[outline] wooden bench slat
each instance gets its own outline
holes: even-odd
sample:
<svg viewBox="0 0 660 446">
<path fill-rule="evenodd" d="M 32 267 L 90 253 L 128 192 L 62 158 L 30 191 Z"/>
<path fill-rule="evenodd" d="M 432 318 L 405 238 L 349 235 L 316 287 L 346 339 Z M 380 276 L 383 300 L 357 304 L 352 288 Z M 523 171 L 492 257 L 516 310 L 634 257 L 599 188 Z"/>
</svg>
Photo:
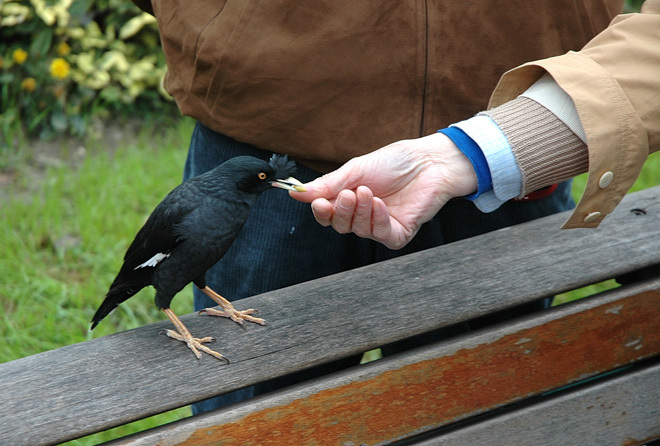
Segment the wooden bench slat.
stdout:
<svg viewBox="0 0 660 446">
<path fill-rule="evenodd" d="M 227 367 L 208 356 L 197 362 L 185 346 L 157 333 L 170 325 L 165 321 L 6 363 L 0 365 L 0 392 L 5 403 L 0 409 L 0 437 L 15 444 L 43 444 L 76 438 L 285 374 L 348 356 L 388 343 L 518 304 L 660 263 L 660 186 L 630 195 L 598 230 L 559 230 L 566 215 L 558 215 L 389 261 L 246 299 L 237 304 L 239 308 L 256 307 L 272 326 L 268 327 L 251 326 L 243 332 L 230 321 L 192 315 L 181 317 L 195 336 L 212 336 L 219 340 L 215 347 L 233 361 Z M 646 215 L 631 214 L 631 208 L 645 208 Z M 25 395 L 40 395 L 39 405 Z"/>
<path fill-rule="evenodd" d="M 500 444 L 563 446 L 570 444 L 616 445 L 631 446 L 648 444 L 653 440 L 660 438 L 660 363 L 630 372 L 531 406 L 527 406 L 482 422 L 442 435 L 432 436 L 418 442 L 410 442 L 410 446 L 434 446 L 440 444 L 444 446 L 490 446 Z"/>
<path fill-rule="evenodd" d="M 512 324 L 444 342 L 425 349 L 351 370 L 338 377 L 331 377 L 225 410 L 208 416 L 189 419 L 120 441 L 122 445 L 136 446 L 159 444 L 167 439 L 169 445 L 199 445 L 211 437 L 216 444 L 262 445 L 267 439 L 281 437 L 288 444 L 380 444 L 396 439 L 401 439 L 485 412 L 642 359 L 660 354 L 660 279 L 647 284 L 623 288 L 577 304 L 557 308 Z"/>
</svg>

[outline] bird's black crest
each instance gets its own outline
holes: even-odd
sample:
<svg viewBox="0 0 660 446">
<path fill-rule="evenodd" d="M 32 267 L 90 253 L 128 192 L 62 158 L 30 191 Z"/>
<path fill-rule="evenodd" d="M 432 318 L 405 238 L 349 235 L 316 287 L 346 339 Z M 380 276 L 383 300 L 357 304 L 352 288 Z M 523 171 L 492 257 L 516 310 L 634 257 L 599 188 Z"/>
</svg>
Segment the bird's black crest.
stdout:
<svg viewBox="0 0 660 446">
<path fill-rule="evenodd" d="M 279 155 L 275 154 L 269 159 L 269 164 L 275 171 L 275 177 L 280 179 L 284 179 L 290 177 L 294 175 L 296 170 L 296 165 L 294 161 L 289 159 L 286 155 Z"/>
</svg>

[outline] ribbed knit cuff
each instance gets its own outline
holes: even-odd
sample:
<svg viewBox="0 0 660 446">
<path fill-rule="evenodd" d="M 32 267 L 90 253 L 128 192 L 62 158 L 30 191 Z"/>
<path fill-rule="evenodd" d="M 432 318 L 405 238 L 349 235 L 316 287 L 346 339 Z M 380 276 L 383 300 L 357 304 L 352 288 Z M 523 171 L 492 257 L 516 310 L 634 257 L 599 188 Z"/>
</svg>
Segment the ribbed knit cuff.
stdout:
<svg viewBox="0 0 660 446">
<path fill-rule="evenodd" d="M 560 120 L 550 111 L 535 101 L 525 97 L 519 97 L 498 107 L 482 113 L 492 118 L 506 136 L 511 146 L 522 175 L 522 188 L 521 197 L 542 188 L 571 178 L 588 170 L 588 150 L 586 145 Z"/>
</svg>

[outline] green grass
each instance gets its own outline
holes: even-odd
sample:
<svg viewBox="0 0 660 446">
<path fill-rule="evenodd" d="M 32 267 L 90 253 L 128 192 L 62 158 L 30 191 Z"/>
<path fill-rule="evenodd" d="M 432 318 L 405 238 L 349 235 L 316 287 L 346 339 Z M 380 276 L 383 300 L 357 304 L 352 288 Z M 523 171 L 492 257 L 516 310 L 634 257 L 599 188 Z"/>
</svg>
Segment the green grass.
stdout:
<svg viewBox="0 0 660 446">
<path fill-rule="evenodd" d="M 168 125 L 145 125 L 137 134 L 125 133 L 118 146 L 99 139 L 85 141 L 86 154 L 80 157 L 79 143 L 64 143 L 54 148 L 62 162 L 56 162 L 45 168 L 40 167 L 33 149 L 24 146 L 17 153 L 2 152 L 0 162 L 0 286 L 0 363 L 165 319 L 153 305 L 153 290 L 145 290 L 102 322 L 91 335 L 88 329 L 90 320 L 118 269 L 127 246 L 152 209 L 166 193 L 180 182 L 192 126 L 191 120 L 181 120 Z M 190 410 L 183 408 L 69 443 L 77 445 L 95 444 L 187 416 Z M 643 189 L 660 184 L 660 154 L 650 158 L 633 190 Z M 612 280 L 559 296 L 562 303 L 615 286 Z M 183 296 L 173 301 L 173 310 L 181 315 L 191 311 L 190 289 L 186 289 Z M 574 189 L 579 196 L 586 180 L 584 175 L 576 179 Z"/>
<path fill-rule="evenodd" d="M 87 141 L 85 157 L 74 162 L 66 161 L 44 169 L 32 167 L 36 162 L 32 155 L 24 152 L 13 155 L 10 168 L 5 163 L 5 183 L 1 197 L 0 230 L 0 331 L 3 341 L 0 345 L 0 363 L 154 322 L 163 319 L 153 302 L 153 289 L 146 289 L 103 321 L 91 334 L 88 329 L 90 320 L 119 268 L 124 253 L 133 237 L 153 208 L 167 192 L 180 183 L 192 126 L 191 121 L 185 120 L 164 128 L 160 126 L 131 135 L 113 151 L 102 141 Z M 70 444 L 93 444 L 170 421 L 189 414 L 186 408 L 120 428 L 115 432 L 100 434 Z M 173 310 L 180 314 L 191 313 L 191 298 L 173 300 Z M 61 158 L 75 159 L 76 144 L 57 148 Z M 181 292 L 191 295 L 190 288 Z"/>
</svg>

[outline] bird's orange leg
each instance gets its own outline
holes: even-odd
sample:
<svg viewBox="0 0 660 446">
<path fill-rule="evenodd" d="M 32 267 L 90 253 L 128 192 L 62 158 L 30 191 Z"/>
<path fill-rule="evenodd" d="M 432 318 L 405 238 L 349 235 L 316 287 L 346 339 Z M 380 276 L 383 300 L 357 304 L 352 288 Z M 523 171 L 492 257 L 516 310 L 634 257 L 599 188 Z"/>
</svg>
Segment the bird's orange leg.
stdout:
<svg viewBox="0 0 660 446">
<path fill-rule="evenodd" d="M 198 338 L 194 338 L 182 322 L 171 309 L 167 308 L 162 310 L 168 317 L 175 327 L 177 331 L 171 330 L 165 330 L 165 334 L 169 337 L 186 343 L 199 360 L 202 356 L 199 350 L 200 350 L 215 357 L 220 360 L 224 360 L 228 363 L 228 359 L 219 353 L 203 345 L 204 343 L 213 342 L 214 338 L 210 337 Z"/>
<path fill-rule="evenodd" d="M 241 327 L 245 328 L 244 321 L 248 321 L 263 325 L 268 325 L 268 322 L 264 319 L 251 316 L 251 314 L 257 313 L 257 310 L 253 309 L 249 309 L 240 311 L 235 309 L 233 305 L 226 299 L 207 286 L 200 290 L 203 292 L 217 303 L 224 309 L 218 310 L 211 308 L 207 308 L 199 312 L 199 315 L 203 313 L 214 316 L 226 317 L 229 318 L 240 325 Z"/>
</svg>

